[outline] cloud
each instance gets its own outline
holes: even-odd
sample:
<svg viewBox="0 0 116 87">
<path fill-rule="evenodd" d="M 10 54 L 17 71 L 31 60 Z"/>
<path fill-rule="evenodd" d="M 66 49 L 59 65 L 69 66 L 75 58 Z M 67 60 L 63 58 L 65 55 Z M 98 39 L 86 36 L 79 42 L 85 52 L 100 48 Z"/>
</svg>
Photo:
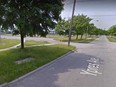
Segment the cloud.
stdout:
<svg viewBox="0 0 116 87">
<path fill-rule="evenodd" d="M 114 0 L 77 0 L 75 10 L 75 15 L 82 14 L 89 15 L 87 16 L 91 17 L 96 20 L 99 20 L 99 23 L 97 23 L 97 27 L 98 26 L 102 28 L 107 28 L 114 24 L 116 24 L 116 20 L 112 20 L 116 18 L 116 10 L 115 12 L 116 5 L 116 1 Z M 64 19 L 64 17 L 68 18 L 71 17 L 73 5 L 73 0 L 66 0 L 64 8 L 64 12 L 63 10 L 61 15 Z"/>
</svg>

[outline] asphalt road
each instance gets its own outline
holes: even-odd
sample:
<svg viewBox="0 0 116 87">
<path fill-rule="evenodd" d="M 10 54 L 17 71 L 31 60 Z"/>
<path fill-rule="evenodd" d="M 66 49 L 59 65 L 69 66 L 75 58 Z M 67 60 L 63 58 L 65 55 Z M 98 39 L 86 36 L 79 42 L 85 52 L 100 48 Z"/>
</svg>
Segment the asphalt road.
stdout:
<svg viewBox="0 0 116 87">
<path fill-rule="evenodd" d="M 112 43 L 107 40 L 105 36 L 103 36 L 99 38 L 91 43 L 85 44 L 74 44 L 72 45 L 76 45 L 78 49 L 78 52 L 75 52 L 67 55 L 60 59 L 56 62 L 51 64 L 48 66 L 42 69 L 37 71 L 23 79 L 16 81 L 8 86 L 11 87 L 116 87 L 116 43 Z"/>
</svg>

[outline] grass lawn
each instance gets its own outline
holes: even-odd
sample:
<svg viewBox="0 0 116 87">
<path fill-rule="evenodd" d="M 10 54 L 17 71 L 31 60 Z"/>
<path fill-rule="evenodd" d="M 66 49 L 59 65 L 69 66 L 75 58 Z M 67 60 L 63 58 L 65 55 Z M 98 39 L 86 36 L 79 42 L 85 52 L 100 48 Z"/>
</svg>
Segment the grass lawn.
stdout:
<svg viewBox="0 0 116 87">
<path fill-rule="evenodd" d="M 49 44 L 51 44 L 49 42 L 45 41 L 38 41 L 28 40 L 25 42 L 25 46 L 29 46 L 36 45 Z"/>
<path fill-rule="evenodd" d="M 20 43 L 20 40 L 8 39 L 0 39 L 0 49 L 2 49 L 14 46 Z"/>
<path fill-rule="evenodd" d="M 82 39 L 81 39 L 79 35 L 79 39 L 76 40 L 76 36 L 72 36 L 72 38 L 71 36 L 72 42 L 76 42 L 83 43 L 88 43 L 96 39 L 98 37 L 94 36 L 89 37 L 91 36 L 88 36 L 86 39 L 84 35 Z M 53 35 L 47 35 L 48 38 L 55 38 L 53 39 L 58 40 L 64 42 L 68 42 L 68 39 L 70 39 L 66 36 Z"/>
<path fill-rule="evenodd" d="M 114 42 L 116 42 L 116 38 L 111 37 L 107 37 L 109 41 Z"/>
<path fill-rule="evenodd" d="M 51 46 L 39 46 L 26 48 L 22 50 L 17 48 L 18 49 L 7 50 L 9 51 L 0 52 L 0 84 L 1 84 L 12 81 L 13 80 L 31 71 L 36 69 L 41 66 L 48 63 L 49 62 L 57 58 L 70 51 L 75 49 L 76 48 L 71 46 L 69 47 L 66 45 L 53 45 Z M 16 64 L 15 61 L 27 58 L 30 57 L 34 59 L 30 62 L 25 63 L 21 64 Z"/>
</svg>

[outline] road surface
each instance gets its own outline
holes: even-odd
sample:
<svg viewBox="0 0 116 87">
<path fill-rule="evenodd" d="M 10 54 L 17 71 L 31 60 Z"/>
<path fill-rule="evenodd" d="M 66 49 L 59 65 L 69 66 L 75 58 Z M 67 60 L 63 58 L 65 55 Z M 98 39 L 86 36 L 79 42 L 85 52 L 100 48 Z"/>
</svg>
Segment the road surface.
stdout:
<svg viewBox="0 0 116 87">
<path fill-rule="evenodd" d="M 78 47 L 78 52 L 75 52 L 63 57 L 64 58 L 59 59 L 57 62 L 53 63 L 46 67 L 41 70 L 37 71 L 30 75 L 9 85 L 9 87 L 116 87 L 116 43 L 112 43 L 107 40 L 105 36 L 102 36 L 91 43 L 83 44 L 72 44 L 75 45 Z"/>
</svg>

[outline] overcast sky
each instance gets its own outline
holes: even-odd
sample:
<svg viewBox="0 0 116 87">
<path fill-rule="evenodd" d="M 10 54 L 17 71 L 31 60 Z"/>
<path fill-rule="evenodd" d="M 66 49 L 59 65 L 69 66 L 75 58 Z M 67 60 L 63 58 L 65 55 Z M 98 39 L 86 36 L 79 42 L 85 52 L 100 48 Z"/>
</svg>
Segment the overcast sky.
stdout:
<svg viewBox="0 0 116 87">
<path fill-rule="evenodd" d="M 116 0 L 76 0 L 75 15 L 82 14 L 89 16 L 91 18 L 92 18 L 94 19 L 90 22 L 93 22 L 98 28 L 107 29 L 113 25 L 116 24 Z M 70 18 L 72 14 L 73 2 L 75 0 L 66 0 L 64 7 L 64 9 L 61 14 L 62 18 Z"/>
</svg>

